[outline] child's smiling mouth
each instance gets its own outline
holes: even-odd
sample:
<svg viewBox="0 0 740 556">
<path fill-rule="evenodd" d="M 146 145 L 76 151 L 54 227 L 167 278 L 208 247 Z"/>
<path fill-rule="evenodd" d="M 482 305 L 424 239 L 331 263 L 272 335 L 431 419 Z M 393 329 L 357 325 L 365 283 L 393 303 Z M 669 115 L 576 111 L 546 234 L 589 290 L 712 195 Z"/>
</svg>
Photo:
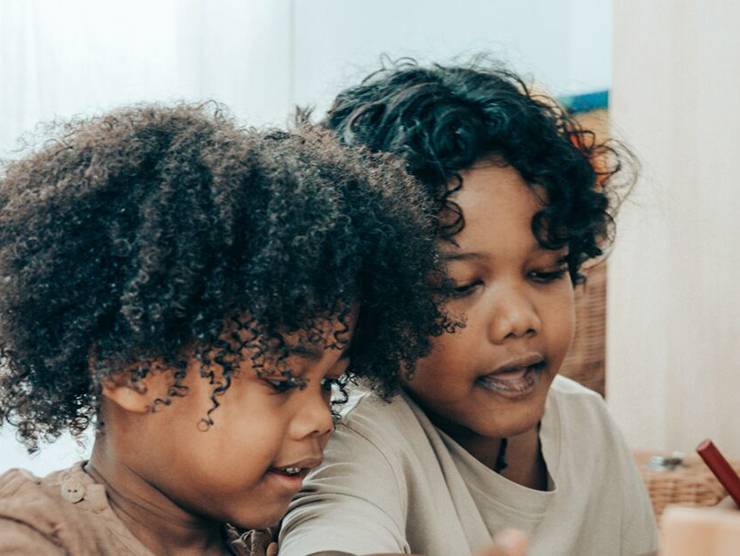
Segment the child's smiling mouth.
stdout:
<svg viewBox="0 0 740 556">
<path fill-rule="evenodd" d="M 545 365 L 545 359 L 540 354 L 531 354 L 526 356 L 513 359 L 502 365 L 492 372 L 476 378 L 476 384 L 501 396 L 512 399 L 525 398 L 535 389 Z"/>
<path fill-rule="evenodd" d="M 297 491 L 301 488 L 303 480 L 306 477 L 310 470 L 316 467 L 321 463 L 321 459 L 314 458 L 283 466 L 273 466 L 267 469 L 267 475 L 276 481 L 282 487 L 288 491 Z"/>
</svg>

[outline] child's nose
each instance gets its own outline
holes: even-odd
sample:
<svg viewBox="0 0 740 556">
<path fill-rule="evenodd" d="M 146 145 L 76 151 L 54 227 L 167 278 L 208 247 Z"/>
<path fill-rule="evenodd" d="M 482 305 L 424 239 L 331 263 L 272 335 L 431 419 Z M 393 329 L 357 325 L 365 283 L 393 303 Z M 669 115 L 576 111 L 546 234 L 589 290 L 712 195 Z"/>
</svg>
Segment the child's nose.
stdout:
<svg viewBox="0 0 740 556">
<path fill-rule="evenodd" d="M 489 317 L 489 337 L 490 341 L 497 344 L 513 338 L 520 338 L 535 334 L 540 330 L 541 322 L 534 304 L 526 293 L 515 287 L 505 287 L 497 291 L 491 302 Z"/>
<path fill-rule="evenodd" d="M 292 422 L 292 436 L 296 439 L 302 439 L 308 437 L 322 437 L 333 432 L 334 426 L 334 421 L 329 406 L 323 396 L 319 393 L 307 393 L 306 398 L 301 405 Z"/>
</svg>

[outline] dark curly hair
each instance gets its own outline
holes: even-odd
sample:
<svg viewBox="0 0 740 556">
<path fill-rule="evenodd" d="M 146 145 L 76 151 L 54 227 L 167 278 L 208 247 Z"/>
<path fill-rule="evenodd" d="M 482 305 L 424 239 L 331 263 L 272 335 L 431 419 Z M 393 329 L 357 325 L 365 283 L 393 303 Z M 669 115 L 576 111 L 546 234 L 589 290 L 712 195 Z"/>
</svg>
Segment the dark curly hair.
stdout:
<svg viewBox="0 0 740 556">
<path fill-rule="evenodd" d="M 438 303 L 444 276 L 438 267 L 430 205 L 413 180 L 393 157 L 342 147 L 331 133 L 307 126 L 291 132 L 240 129 L 217 104 L 131 107 L 100 117 L 51 126 L 56 134 L 37 151 L 5 165 L 0 181 L 0 420 L 17 426 L 19 439 L 32 451 L 67 430 L 78 436 L 93 422 L 100 402 L 101 382 L 125 372 L 132 383 L 145 377 L 156 361 L 176 370 L 165 404 L 186 393 L 182 384 L 189 356 L 201 359 L 201 375 L 213 384 L 212 407 L 203 422 L 213 424 L 211 416 L 246 351 L 257 371 L 291 373 L 270 361 L 287 359 L 284 334 L 305 330 L 309 342 L 319 342 L 329 323 L 339 320 L 346 327 L 353 308 L 360 306 L 353 340 L 340 332 L 322 346 L 336 349 L 349 344 L 352 373 L 361 376 L 377 372 L 396 373 L 400 363 L 410 373 L 416 359 L 430 352 L 429 336 L 442 333 L 448 325 Z"/>
<path fill-rule="evenodd" d="M 460 173 L 485 159 L 498 160 L 516 169 L 527 183 L 542 186 L 546 195 L 546 206 L 532 221 L 533 232 L 542 246 L 553 249 L 569 246 L 567 261 L 571 278 L 575 284 L 583 280 L 579 270 L 584 261 L 602 255 L 602 250 L 612 239 L 613 215 L 619 203 L 620 192 L 630 188 L 634 180 L 634 158 L 627 148 L 616 142 L 598 144 L 593 133 L 584 129 L 549 97 L 538 95 L 516 74 L 484 56 L 478 56 L 469 65 L 421 67 L 411 59 L 401 59 L 368 76 L 360 85 L 349 88 L 338 94 L 323 124 L 336 132 L 345 145 L 367 145 L 373 152 L 390 152 L 403 157 L 409 171 L 423 183 L 436 208 L 438 237 L 449 240 L 464 228 L 464 215 L 451 197 L 464 185 Z"/>
</svg>

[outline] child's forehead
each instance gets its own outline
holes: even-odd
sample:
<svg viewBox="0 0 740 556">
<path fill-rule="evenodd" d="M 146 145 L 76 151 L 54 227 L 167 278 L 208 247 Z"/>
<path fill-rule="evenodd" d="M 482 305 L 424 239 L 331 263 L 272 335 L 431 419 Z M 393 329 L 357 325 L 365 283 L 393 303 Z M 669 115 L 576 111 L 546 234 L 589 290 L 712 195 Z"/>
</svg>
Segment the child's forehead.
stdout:
<svg viewBox="0 0 740 556">
<path fill-rule="evenodd" d="M 534 214 L 547 207 L 549 202 L 546 188 L 539 184 L 527 182 L 516 168 L 508 164 L 497 161 L 480 161 L 478 164 L 460 172 L 460 184 L 448 198 L 448 203 L 461 213 L 465 221 L 478 218 L 491 218 L 495 215 L 499 220 L 509 209 L 519 212 L 520 208 Z"/>
<path fill-rule="evenodd" d="M 561 253 L 563 244 L 554 249 L 543 244 L 534 232 L 540 226 L 547 226 L 547 194 L 543 187 L 527 183 L 513 166 L 495 163 L 480 165 L 461 174 L 462 186 L 450 198 L 462 216 L 463 225 L 460 231 L 448 240 L 441 240 L 440 247 L 442 260 L 447 263 L 459 261 L 471 263 L 482 262 L 487 258 L 495 258 L 507 253 L 515 253 L 519 256 L 535 256 Z"/>
</svg>

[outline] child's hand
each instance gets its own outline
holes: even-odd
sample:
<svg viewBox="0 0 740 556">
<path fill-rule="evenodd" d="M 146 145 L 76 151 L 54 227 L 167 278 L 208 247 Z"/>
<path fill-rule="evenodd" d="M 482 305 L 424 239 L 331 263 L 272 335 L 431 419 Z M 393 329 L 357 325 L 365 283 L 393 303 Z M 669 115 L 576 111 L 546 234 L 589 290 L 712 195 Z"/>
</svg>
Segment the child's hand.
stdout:
<svg viewBox="0 0 740 556">
<path fill-rule="evenodd" d="M 528 541 L 526 535 L 520 531 L 515 529 L 504 529 L 494 537 L 494 544 L 477 552 L 471 556 L 525 556 L 528 545 Z"/>
</svg>

